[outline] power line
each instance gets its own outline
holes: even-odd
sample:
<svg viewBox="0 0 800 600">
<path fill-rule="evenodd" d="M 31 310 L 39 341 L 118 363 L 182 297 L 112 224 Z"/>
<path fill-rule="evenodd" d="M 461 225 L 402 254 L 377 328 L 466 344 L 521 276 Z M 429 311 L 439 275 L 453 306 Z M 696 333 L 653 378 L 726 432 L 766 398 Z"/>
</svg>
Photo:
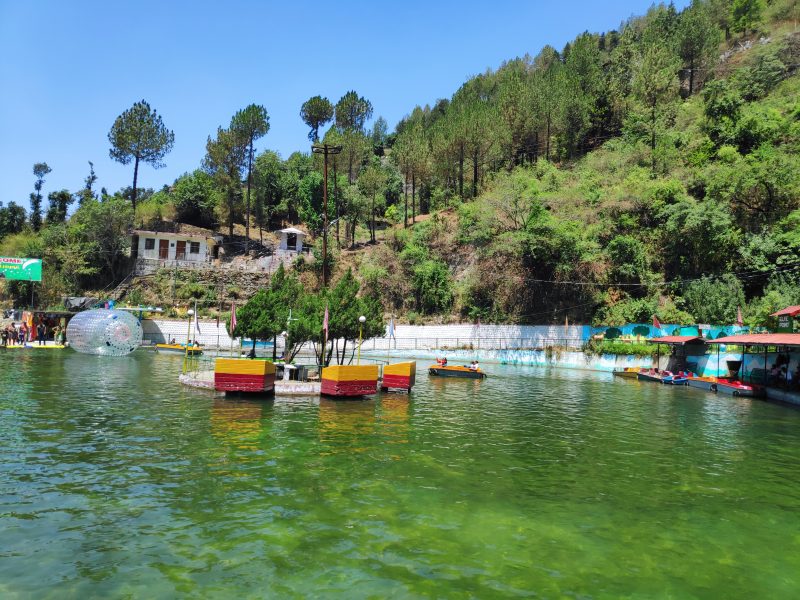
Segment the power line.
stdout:
<svg viewBox="0 0 800 600">
<path fill-rule="evenodd" d="M 693 278 L 681 278 L 648 283 L 611 283 L 605 284 L 597 282 L 578 281 L 568 280 L 554 280 L 531 278 L 526 278 L 526 282 L 566 285 L 602 287 L 630 287 L 634 288 L 643 287 L 661 287 L 676 284 L 683 284 L 701 280 L 709 277 L 718 278 L 725 274 L 733 275 L 741 279 L 747 279 L 754 278 L 769 274 L 794 271 L 800 268 L 800 261 L 793 263 L 787 263 L 787 265 L 777 266 L 773 269 L 736 272 L 728 272 L 717 275 L 705 276 Z"/>
</svg>

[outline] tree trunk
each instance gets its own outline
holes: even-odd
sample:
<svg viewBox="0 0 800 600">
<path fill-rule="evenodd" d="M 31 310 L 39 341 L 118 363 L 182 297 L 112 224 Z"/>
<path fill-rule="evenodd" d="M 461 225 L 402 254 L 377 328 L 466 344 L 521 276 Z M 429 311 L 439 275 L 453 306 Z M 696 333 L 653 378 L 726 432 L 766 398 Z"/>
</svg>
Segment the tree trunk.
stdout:
<svg viewBox="0 0 800 600">
<path fill-rule="evenodd" d="M 340 229 L 339 222 L 341 215 L 338 192 L 337 169 L 337 162 L 335 159 L 333 163 L 334 185 L 334 200 L 336 219 L 336 240 L 338 249 L 341 250 L 340 233 Z"/>
<path fill-rule="evenodd" d="M 352 151 L 348 151 L 348 174 L 349 182 L 351 185 L 354 183 L 353 174 L 353 170 L 354 156 Z"/>
<path fill-rule="evenodd" d="M 230 238 L 233 238 L 234 208 L 234 203 L 235 199 L 233 190 L 229 188 L 228 193 L 229 215 L 229 234 Z"/>
<path fill-rule="evenodd" d="M 550 155 L 550 149 L 551 127 L 551 116 L 549 111 L 546 118 L 546 159 L 549 163 Z"/>
<path fill-rule="evenodd" d="M 371 237 L 371 241 L 374 245 L 375 241 L 375 197 L 373 194 L 371 205 L 371 231 L 370 229 Z"/>
<path fill-rule="evenodd" d="M 416 174 L 412 172 L 412 225 L 415 224 L 416 210 L 415 194 L 416 188 Z"/>
<path fill-rule="evenodd" d="M 472 196 L 473 201 L 477 195 L 478 173 L 478 168 L 479 152 L 476 146 L 473 153 L 473 173 Z"/>
<path fill-rule="evenodd" d="M 408 211 L 408 180 L 409 176 L 408 169 L 406 166 L 404 185 L 405 208 L 404 209 L 404 228 L 408 227 L 407 219 Z"/>
<path fill-rule="evenodd" d="M 134 174 L 133 181 L 132 196 L 133 218 L 135 224 L 136 211 L 137 193 L 138 167 L 139 161 L 139 157 L 137 155 L 135 158 Z"/>
<path fill-rule="evenodd" d="M 656 155 L 655 151 L 656 145 L 656 122 L 657 118 L 656 113 L 656 102 L 653 101 L 651 109 L 651 168 L 652 176 L 655 177 L 656 171 Z"/>
<path fill-rule="evenodd" d="M 273 335 L 273 350 L 272 357 L 273 363 L 275 362 L 277 358 L 276 354 L 277 344 L 277 335 Z"/>
<path fill-rule="evenodd" d="M 464 172 L 464 162 L 465 158 L 464 153 L 464 145 L 462 141 L 459 146 L 459 195 L 462 201 L 464 200 L 463 194 Z"/>
<path fill-rule="evenodd" d="M 244 249 L 246 255 L 248 251 L 250 238 L 249 237 L 250 211 L 251 187 L 252 171 L 253 149 L 253 141 L 251 138 L 248 156 L 248 167 L 247 188 L 246 211 L 246 220 L 245 224 L 246 228 L 246 237 Z"/>
</svg>

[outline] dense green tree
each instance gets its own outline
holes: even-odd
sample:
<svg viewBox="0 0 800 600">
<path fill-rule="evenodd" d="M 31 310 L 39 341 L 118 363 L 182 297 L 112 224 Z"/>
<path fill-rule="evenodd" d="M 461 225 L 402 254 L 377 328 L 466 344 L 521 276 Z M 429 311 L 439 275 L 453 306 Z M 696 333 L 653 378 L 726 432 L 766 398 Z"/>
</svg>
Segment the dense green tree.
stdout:
<svg viewBox="0 0 800 600">
<path fill-rule="evenodd" d="M 249 248 L 250 234 L 251 192 L 253 163 L 255 150 L 254 145 L 256 140 L 264 136 L 269 130 L 269 119 L 266 109 L 259 105 L 251 104 L 239 111 L 233 116 L 230 128 L 241 138 L 241 142 L 245 148 L 246 172 L 247 170 L 246 185 L 245 232 L 245 244 L 244 249 L 246 254 Z"/>
<path fill-rule="evenodd" d="M 30 195 L 31 210 L 30 213 L 30 223 L 34 231 L 38 231 L 41 227 L 42 223 L 42 211 L 41 207 L 42 199 L 42 195 L 41 191 L 44 183 L 44 178 L 53 170 L 45 163 L 35 163 L 33 166 L 33 173 L 36 178 L 34 186 L 35 192 Z"/>
<path fill-rule="evenodd" d="M 310 129 L 308 136 L 309 140 L 316 143 L 319 139 L 319 129 L 332 120 L 334 113 L 334 108 L 331 102 L 326 98 L 317 95 L 304 102 L 301 108 L 300 115 L 303 121 Z"/>
<path fill-rule="evenodd" d="M 650 148 L 651 160 L 651 172 L 655 177 L 657 170 L 657 150 L 660 137 L 671 124 L 674 118 L 674 106 L 678 81 L 676 76 L 677 66 L 676 56 L 660 44 L 653 44 L 644 48 L 635 68 L 632 91 L 637 103 L 636 109 L 632 112 L 627 125 L 630 132 L 643 134 Z"/>
<path fill-rule="evenodd" d="M 25 226 L 26 216 L 24 208 L 11 201 L 5 208 L 0 202 L 0 239 L 10 234 L 20 233 Z"/>
<path fill-rule="evenodd" d="M 687 310 L 693 315 L 697 323 L 722 324 L 729 324 L 734 323 L 737 315 L 737 309 L 744 306 L 745 302 L 744 289 L 741 282 L 734 276 L 730 274 L 725 274 L 718 278 L 703 277 L 688 284 L 683 294 Z"/>
<path fill-rule="evenodd" d="M 384 148 L 387 144 L 388 140 L 388 122 L 381 116 L 374 122 L 370 137 L 375 151 L 378 156 L 382 156 Z"/>
<path fill-rule="evenodd" d="M 84 186 L 76 195 L 78 200 L 78 204 L 81 205 L 87 200 L 96 199 L 97 195 L 94 191 L 94 185 L 97 181 L 97 176 L 95 173 L 93 163 L 92 161 L 88 161 L 90 169 L 89 175 L 84 180 Z"/>
<path fill-rule="evenodd" d="M 67 189 L 52 192 L 48 195 L 49 205 L 46 217 L 47 225 L 65 222 L 69 206 L 73 203 L 74 199 L 71 193 Z"/>
<path fill-rule="evenodd" d="M 275 152 L 269 150 L 260 154 L 256 159 L 254 180 L 255 190 L 255 204 L 254 208 L 256 223 L 259 227 L 260 238 L 263 243 L 263 229 L 268 228 L 272 217 L 279 209 L 284 200 L 287 175 L 287 170 L 279 155 Z"/>
<path fill-rule="evenodd" d="M 111 146 L 109 153 L 111 158 L 124 165 L 134 161 L 134 170 L 131 201 L 135 214 L 137 198 L 137 183 L 139 163 L 149 164 L 156 169 L 164 166 L 163 159 L 171 150 L 174 144 L 174 133 L 166 128 L 161 117 L 145 100 L 136 103 L 130 108 L 117 117 L 108 135 Z"/>
<path fill-rule="evenodd" d="M 86 256 L 89 264 L 99 265 L 101 269 L 100 274 L 103 283 L 118 282 L 128 266 L 128 257 L 130 242 L 128 230 L 133 218 L 132 206 L 119 196 L 112 196 L 99 201 L 95 200 L 86 202 L 75 213 L 70 224 L 80 229 L 81 238 L 91 246 Z"/>
<path fill-rule="evenodd" d="M 216 221 L 214 212 L 217 200 L 217 195 L 212 177 L 209 173 L 198 169 L 193 172 L 182 175 L 173 184 L 170 195 L 175 207 L 176 219 L 180 222 L 187 223 L 203 227 L 213 227 Z"/>
<path fill-rule="evenodd" d="M 213 176 L 216 183 L 224 196 L 225 220 L 229 230 L 229 236 L 233 237 L 233 228 L 236 217 L 237 209 L 241 195 L 241 185 L 240 172 L 245 159 L 247 150 L 240 135 L 229 129 L 219 127 L 216 138 L 208 138 L 206 146 L 206 155 L 204 159 L 204 169 Z"/>
<path fill-rule="evenodd" d="M 371 243 L 376 243 L 376 217 L 379 212 L 382 212 L 385 207 L 379 198 L 383 197 L 388 177 L 385 171 L 378 164 L 372 164 L 359 175 L 358 186 L 366 197 L 370 199 L 370 216 L 369 223 Z"/>
<path fill-rule="evenodd" d="M 719 45 L 719 31 L 713 22 L 707 1 L 701 0 L 693 0 L 692 4 L 680 14 L 680 20 L 678 30 L 678 43 L 680 55 L 684 65 L 685 72 L 688 77 L 688 95 L 690 96 L 694 93 L 698 79 L 698 72 L 701 77 L 705 78 L 709 68 L 714 65 Z"/>
<path fill-rule="evenodd" d="M 733 0 L 731 8 L 731 21 L 734 31 L 741 32 L 745 34 L 749 31 L 753 31 L 761 23 L 763 8 L 763 4 L 762 0 Z"/>
<path fill-rule="evenodd" d="M 373 109 L 372 105 L 368 100 L 363 97 L 358 96 L 356 92 L 351 90 L 346 93 L 337 103 L 335 107 L 335 122 L 337 127 L 341 130 L 349 130 L 363 132 L 366 122 L 372 117 Z"/>
</svg>

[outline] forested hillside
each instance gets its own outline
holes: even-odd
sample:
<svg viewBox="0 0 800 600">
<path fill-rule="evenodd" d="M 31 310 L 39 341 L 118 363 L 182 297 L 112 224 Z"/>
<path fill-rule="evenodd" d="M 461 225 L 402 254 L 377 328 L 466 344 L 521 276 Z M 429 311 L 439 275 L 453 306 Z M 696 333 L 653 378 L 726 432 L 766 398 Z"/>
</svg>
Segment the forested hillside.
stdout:
<svg viewBox="0 0 800 600">
<path fill-rule="evenodd" d="M 330 219 L 335 274 L 351 267 L 390 312 L 413 321 L 429 319 L 537 322 L 591 321 L 608 324 L 649 320 L 654 313 L 667 322 L 733 322 L 740 305 L 749 325 L 770 325 L 768 313 L 788 304 L 800 304 L 800 51 L 799 8 L 795 0 L 695 0 L 685 11 L 662 4 L 606 33 L 582 33 L 560 50 L 549 46 L 469 79 L 452 97 L 413 108 L 391 133 L 368 100 L 351 91 L 335 103 L 316 95 L 300 107 L 300 117 L 309 125 L 309 139 L 343 147 L 330 161 Z M 209 138 L 204 164 L 159 191 L 129 189 L 96 197 L 91 173 L 80 193 L 51 192 L 49 212 L 41 217 L 41 170 L 35 171 L 39 207 L 28 215 L 17 203 L 0 209 L 0 253 L 45 257 L 49 279 L 43 295 L 54 302 L 59 294 L 110 284 L 124 271 L 124 236 L 116 236 L 132 220 L 174 219 L 233 233 L 234 224 L 248 224 L 251 238 L 284 223 L 301 223 L 318 236 L 322 227 L 322 162 L 319 155 L 296 153 L 284 159 L 273 151 L 253 152 L 255 141 L 269 132 L 267 110 L 254 105 L 235 115 L 228 126 Z M 305 285 L 318 287 L 317 270 L 306 268 Z M 5 293 L 20 299 L 27 292 L 23 283 Z M 76 196 L 81 205 L 69 219 L 67 207 Z"/>
</svg>

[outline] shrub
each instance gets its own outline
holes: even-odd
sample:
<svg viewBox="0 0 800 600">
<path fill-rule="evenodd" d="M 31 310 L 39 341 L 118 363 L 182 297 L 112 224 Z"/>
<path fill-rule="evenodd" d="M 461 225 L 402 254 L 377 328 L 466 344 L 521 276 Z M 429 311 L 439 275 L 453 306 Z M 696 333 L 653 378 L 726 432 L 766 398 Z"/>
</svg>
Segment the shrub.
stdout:
<svg viewBox="0 0 800 600">
<path fill-rule="evenodd" d="M 432 314 L 438 312 L 449 310 L 453 301 L 452 284 L 448 268 L 444 263 L 434 260 L 426 260 L 413 270 L 413 282 L 416 302 L 419 310 L 426 314 Z"/>
<path fill-rule="evenodd" d="M 643 343 L 631 343 L 613 340 L 591 340 L 584 345 L 583 350 L 584 353 L 591 356 L 604 354 L 623 355 L 631 355 L 643 357 L 655 356 L 657 352 L 657 348 L 655 344 Z"/>
</svg>

